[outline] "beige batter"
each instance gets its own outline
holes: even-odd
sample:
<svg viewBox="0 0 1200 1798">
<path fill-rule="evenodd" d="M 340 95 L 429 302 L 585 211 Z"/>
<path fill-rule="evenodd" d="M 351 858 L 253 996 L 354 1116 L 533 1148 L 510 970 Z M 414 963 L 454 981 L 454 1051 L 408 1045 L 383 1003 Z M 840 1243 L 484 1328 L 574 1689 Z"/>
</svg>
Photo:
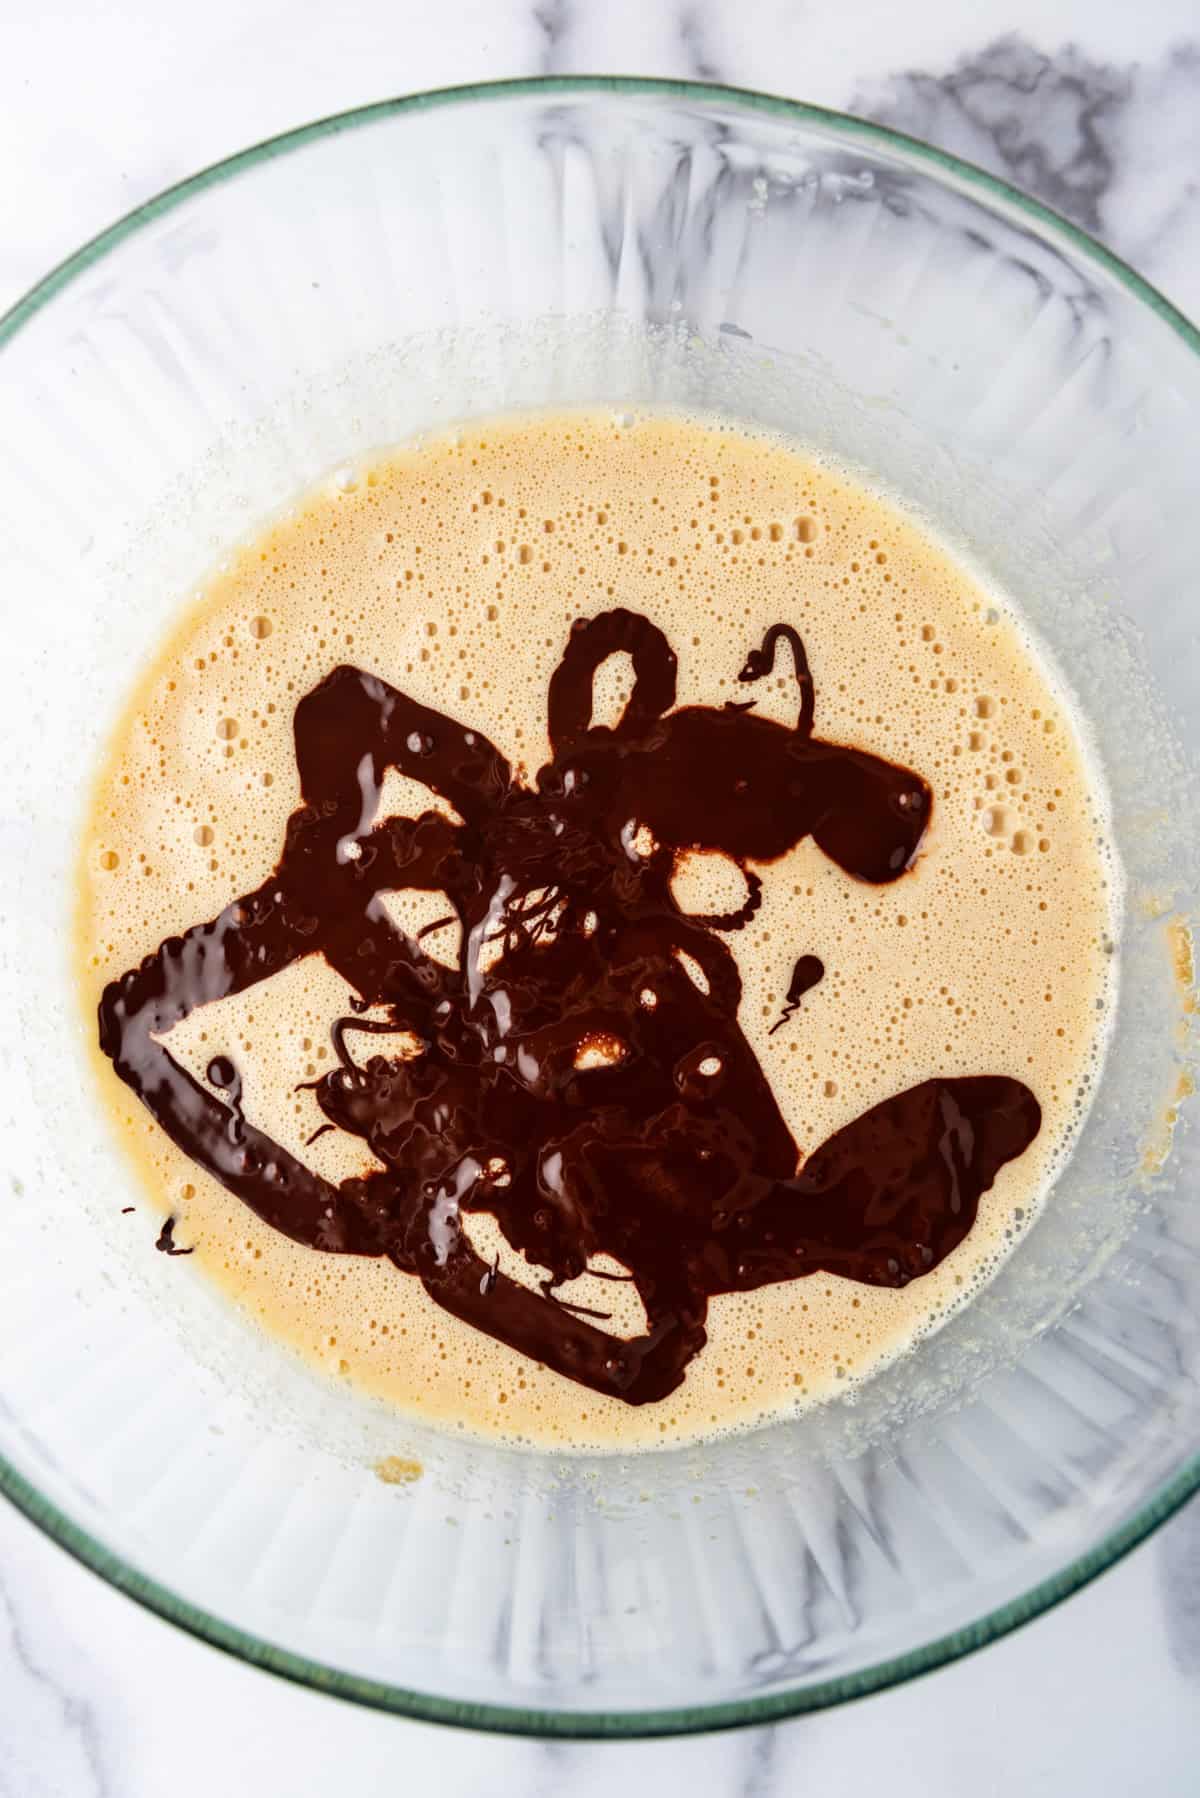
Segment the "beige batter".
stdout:
<svg viewBox="0 0 1200 1798">
<path fill-rule="evenodd" d="M 265 1327 L 328 1369 L 422 1415 L 478 1432 L 554 1445 L 631 1448 L 739 1427 L 845 1389 L 938 1322 L 985 1280 L 1028 1222 L 1068 1146 L 1097 1065 L 1110 1006 L 1117 883 L 1096 786 L 1065 699 L 1005 607 L 892 504 L 784 443 L 692 418 L 595 413 L 507 418 L 397 452 L 331 479 L 224 564 L 135 689 L 101 774 L 83 850 L 78 945 L 80 984 L 91 1022 L 101 987 L 159 944 L 260 883 L 279 856 L 286 818 L 299 800 L 290 726 L 296 700 L 340 661 L 351 661 L 482 731 L 530 775 L 549 755 L 545 695 L 573 619 L 621 603 L 660 623 L 679 654 L 679 706 L 743 695 L 735 675 L 770 623 L 787 620 L 803 634 L 815 681 L 817 733 L 913 766 L 934 788 L 934 822 L 914 870 L 890 887 L 857 884 L 808 842 L 765 869 L 763 906 L 747 929 L 727 935 L 745 986 L 740 1018 L 803 1155 L 876 1101 L 936 1074 L 1010 1074 L 1028 1083 L 1044 1109 L 1041 1135 L 984 1196 L 973 1233 L 935 1272 L 896 1292 L 820 1276 L 711 1302 L 708 1345 L 668 1400 L 638 1409 L 597 1395 L 453 1320 L 390 1263 L 318 1255 L 277 1235 L 176 1150 L 97 1054 L 97 1079 L 155 1207 L 177 1213 L 176 1241 L 196 1254 L 161 1264 L 165 1283 L 206 1269 Z M 302 1150 L 322 1118 L 312 1093 L 293 1089 L 330 1065 L 329 1022 L 348 1008 L 345 983 L 314 959 L 241 996 L 196 1013 L 171 1035 L 172 1051 L 195 1072 L 224 1050 L 243 1071 L 246 1115 L 333 1180 L 364 1168 L 362 1142 L 333 1133 Z M 738 905 L 745 889 L 733 864 L 705 856 L 683 871 L 676 895 L 697 912 Z M 642 1313 L 628 1285 L 582 1280 L 563 1296 L 617 1310 L 610 1330 L 636 1332 Z M 788 1025 L 771 1035 L 797 955 L 816 954 L 827 971 Z M 759 712 L 793 722 L 795 682 L 783 651 L 773 680 L 755 686 Z M 597 679 L 596 718 L 618 716 L 630 672 L 614 657 Z M 384 808 L 413 814 L 435 802 L 426 789 L 393 775 Z M 446 911 L 437 894 L 394 900 L 409 930 Z M 457 925 L 424 944 L 454 962 Z M 473 1217 L 470 1235 L 490 1257 L 496 1232 Z M 532 1284 L 536 1273 L 502 1247 L 502 1266 Z"/>
</svg>

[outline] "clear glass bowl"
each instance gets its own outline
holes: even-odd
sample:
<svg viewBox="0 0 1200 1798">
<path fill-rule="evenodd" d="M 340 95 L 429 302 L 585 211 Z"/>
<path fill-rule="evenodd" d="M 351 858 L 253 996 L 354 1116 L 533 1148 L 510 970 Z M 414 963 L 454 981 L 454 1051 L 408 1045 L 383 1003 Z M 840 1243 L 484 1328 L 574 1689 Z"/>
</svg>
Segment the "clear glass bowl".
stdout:
<svg viewBox="0 0 1200 1798">
<path fill-rule="evenodd" d="M 0 1484 L 31 1517 L 110 1581 L 213 1643 L 326 1691 L 429 1718 L 528 1732 L 637 1734 L 760 1721 L 858 1696 L 967 1652 L 1061 1599 L 1143 1536 L 1200 1483 L 1200 1237 L 1195 1140 L 1183 1135 L 1155 1174 L 1188 1072 L 1185 917 L 1197 893 L 1195 544 L 1200 340 L 1158 295 L 1072 227 L 978 171 L 864 123 L 777 100 L 650 80 L 551 80 L 424 96 L 371 107 L 276 139 L 180 185 L 78 252 L 0 323 L 0 512 L 6 651 L 0 674 L 7 771 L 0 806 L 0 1155 Z M 221 549 L 339 461 L 441 422 L 519 404 L 695 405 L 782 427 L 853 462 L 930 517 L 1017 598 L 1093 721 L 1129 885 L 1114 1047 L 1076 1155 L 1036 1224 L 977 1303 L 847 1403 L 709 1447 L 628 1460 L 524 1455 L 434 1435 L 318 1378 L 247 1328 L 218 1297 L 119 1221 L 131 1176 L 92 1099 L 67 951 L 75 842 L 90 769 L 134 672 Z M 380 1484 L 372 1462 L 401 1451 L 425 1464 L 413 1486 Z"/>
</svg>

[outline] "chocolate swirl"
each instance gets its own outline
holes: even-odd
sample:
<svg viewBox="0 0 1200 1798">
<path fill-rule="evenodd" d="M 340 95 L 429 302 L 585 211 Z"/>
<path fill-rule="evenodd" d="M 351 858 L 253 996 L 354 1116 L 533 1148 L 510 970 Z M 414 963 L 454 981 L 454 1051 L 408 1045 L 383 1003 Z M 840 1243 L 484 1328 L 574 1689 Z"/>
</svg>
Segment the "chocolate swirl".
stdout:
<svg viewBox="0 0 1200 1798">
<path fill-rule="evenodd" d="M 929 1080 L 892 1097 L 846 1126 L 799 1167 L 797 1149 L 737 1018 L 741 985 L 735 958 L 715 930 L 740 928 L 756 910 L 765 865 L 808 837 L 857 881 L 894 882 L 910 869 L 931 816 L 931 789 L 911 769 L 814 736 L 815 693 L 802 642 L 792 627 L 776 624 L 740 671 L 747 684 L 771 672 L 779 640 L 790 644 L 799 696 L 792 729 L 738 706 L 674 708 L 677 660 L 662 632 L 641 615 L 618 608 L 575 625 L 548 689 L 551 760 L 528 787 L 487 739 L 356 667 L 340 666 L 298 702 L 293 728 L 304 803 L 289 819 L 279 865 L 260 887 L 161 947 L 102 994 L 100 1045 L 173 1141 L 274 1228 L 322 1252 L 386 1255 L 449 1312 L 578 1382 L 636 1405 L 667 1396 L 704 1344 L 708 1298 L 820 1272 L 898 1287 L 936 1267 L 971 1230 L 980 1196 L 1040 1129 L 1039 1104 L 1023 1083 L 997 1074 Z M 219 1056 L 199 1082 L 174 1060 L 164 1039 L 195 1007 L 238 993 L 309 954 L 321 954 L 357 995 L 332 1033 L 339 1064 L 314 1084 L 327 1125 L 361 1137 L 380 1167 L 334 1186 L 243 1116 L 237 1068 Z M 644 1334 L 622 1340 L 597 1327 L 603 1315 L 559 1301 L 555 1292 L 605 1253 L 628 1269 L 646 1313 Z M 695 849 L 724 851 L 747 875 L 747 905 L 714 919 L 684 915 L 671 893 L 677 855 Z M 391 922 L 381 896 L 406 888 L 440 892 L 462 930 L 459 966 L 447 967 Z M 547 1273 L 533 1291 L 479 1257 L 462 1223 L 470 1210 L 492 1212 L 511 1247 Z M 612 728 L 591 723 L 593 679 L 601 662 L 619 650 L 630 654 L 636 681 L 622 717 Z M 423 782 L 457 811 L 375 820 L 389 768 Z M 823 970 L 802 956 L 787 993 L 792 1010 Z M 378 1051 L 356 1061 L 357 1035 L 380 1039 Z M 403 1032 L 409 1052 L 388 1054 L 387 1036 Z"/>
</svg>

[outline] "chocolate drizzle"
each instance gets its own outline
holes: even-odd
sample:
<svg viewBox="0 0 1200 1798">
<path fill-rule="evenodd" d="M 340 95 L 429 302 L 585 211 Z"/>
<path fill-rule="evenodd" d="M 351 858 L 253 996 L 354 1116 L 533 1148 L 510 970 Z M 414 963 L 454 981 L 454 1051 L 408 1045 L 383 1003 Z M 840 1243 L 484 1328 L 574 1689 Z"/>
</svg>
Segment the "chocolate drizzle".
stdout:
<svg viewBox="0 0 1200 1798">
<path fill-rule="evenodd" d="M 169 1215 L 164 1221 L 155 1242 L 155 1248 L 171 1257 L 190 1255 L 193 1251 L 191 1247 L 182 1247 L 175 1244 L 174 1231 L 178 1221 L 174 1215 Z"/>
<path fill-rule="evenodd" d="M 779 640 L 790 644 L 800 698 L 793 729 L 741 708 L 673 708 L 677 661 L 663 633 L 642 616 L 620 608 L 574 625 L 547 697 L 552 758 L 529 788 L 488 740 L 355 667 L 340 666 L 298 702 L 293 729 L 304 804 L 289 819 L 279 866 L 259 888 L 160 948 L 102 994 L 100 1045 L 171 1138 L 270 1225 L 323 1252 L 386 1255 L 449 1312 L 573 1379 L 634 1404 L 664 1398 L 703 1345 L 708 1298 L 822 1271 L 896 1287 L 934 1268 L 970 1231 L 980 1196 L 1040 1128 L 1038 1103 L 1022 1083 L 1000 1075 L 930 1080 L 884 1101 L 829 1139 L 804 1165 L 737 1018 L 741 984 L 734 956 L 713 930 L 740 928 L 757 907 L 762 879 L 747 863 L 770 863 L 807 836 L 856 880 L 890 883 L 911 867 L 931 815 L 931 790 L 912 770 L 813 735 L 815 693 L 802 642 L 792 627 L 776 624 L 740 670 L 745 683 L 771 672 Z M 214 1058 L 202 1085 L 174 1060 L 164 1039 L 195 1008 L 244 990 L 308 954 L 320 954 L 352 987 L 351 1014 L 333 1026 L 338 1065 L 311 1084 L 327 1124 L 360 1137 L 380 1166 L 334 1186 L 262 1133 L 242 1113 L 238 1072 L 227 1056 Z M 681 913 L 670 886 L 679 851 L 719 849 L 743 867 L 749 897 L 740 912 L 707 919 Z M 603 1253 L 627 1268 L 647 1314 L 644 1334 L 623 1340 L 596 1327 L 606 1316 L 556 1296 Z M 462 931 L 459 966 L 449 968 L 392 923 L 382 898 L 404 888 L 443 893 Z M 492 1212 L 510 1246 L 547 1274 L 531 1291 L 476 1254 L 461 1219 L 470 1210 Z M 594 672 L 615 651 L 630 654 L 636 679 L 622 718 L 613 728 L 591 724 Z M 453 805 L 460 824 L 435 811 L 374 821 L 385 775 L 394 766 Z M 786 1002 L 793 1009 L 821 966 L 810 956 L 796 964 Z M 354 1033 L 406 1040 L 356 1062 Z"/>
<path fill-rule="evenodd" d="M 773 1035 L 794 1015 L 807 991 L 820 982 L 824 975 L 824 965 L 817 956 L 809 954 L 801 956 L 795 963 L 786 996 L 783 1013 L 767 1034 Z"/>
</svg>

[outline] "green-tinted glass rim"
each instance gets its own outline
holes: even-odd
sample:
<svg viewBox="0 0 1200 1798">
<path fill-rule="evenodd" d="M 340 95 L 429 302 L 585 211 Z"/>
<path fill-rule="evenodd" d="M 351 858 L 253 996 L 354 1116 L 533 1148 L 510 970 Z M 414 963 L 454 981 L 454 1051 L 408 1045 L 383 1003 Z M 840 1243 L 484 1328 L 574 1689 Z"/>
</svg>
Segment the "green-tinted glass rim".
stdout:
<svg viewBox="0 0 1200 1798">
<path fill-rule="evenodd" d="M 1199 1451 L 1125 1522 L 1058 1573 L 966 1627 L 875 1666 L 798 1690 L 734 1702 L 673 1709 L 612 1712 L 544 1711 L 447 1699 L 350 1674 L 288 1651 L 227 1623 L 139 1572 L 73 1522 L 0 1455 L 0 1490 L 35 1524 L 87 1567 L 155 1613 L 221 1650 L 302 1685 L 377 1709 L 428 1721 L 526 1736 L 612 1739 L 659 1736 L 769 1723 L 881 1691 L 960 1658 L 1048 1611 L 1116 1563 L 1200 1490 Z M 449 88 L 377 102 L 296 128 L 218 162 L 140 205 L 59 264 L 0 318 L 0 351 L 62 291 L 130 237 L 200 192 L 316 141 L 402 114 L 525 95 L 574 96 L 597 93 L 712 103 L 824 127 L 848 140 L 899 150 L 916 163 L 1005 204 L 1106 272 L 1200 355 L 1200 332 L 1159 292 L 1087 233 L 999 178 L 921 141 L 846 114 L 784 98 L 711 84 L 640 77 L 575 76 L 520 79 Z"/>
</svg>

